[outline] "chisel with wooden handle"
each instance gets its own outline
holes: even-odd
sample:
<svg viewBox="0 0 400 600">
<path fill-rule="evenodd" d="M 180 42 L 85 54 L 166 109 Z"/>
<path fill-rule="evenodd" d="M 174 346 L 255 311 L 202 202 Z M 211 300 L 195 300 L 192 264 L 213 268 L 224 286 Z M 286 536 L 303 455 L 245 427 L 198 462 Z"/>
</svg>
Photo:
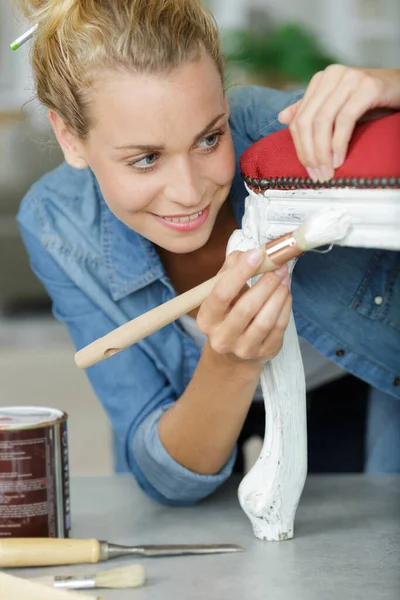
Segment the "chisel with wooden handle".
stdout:
<svg viewBox="0 0 400 600">
<path fill-rule="evenodd" d="M 93 539 L 82 540 L 77 539 L 25 538 L 13 538 L 0 541 L 0 567 L 30 567 L 63 565 L 87 563 L 96 563 L 127 555 L 151 557 L 232 553 L 245 551 L 241 546 L 229 544 L 193 545 L 163 545 L 123 546 Z"/>
</svg>

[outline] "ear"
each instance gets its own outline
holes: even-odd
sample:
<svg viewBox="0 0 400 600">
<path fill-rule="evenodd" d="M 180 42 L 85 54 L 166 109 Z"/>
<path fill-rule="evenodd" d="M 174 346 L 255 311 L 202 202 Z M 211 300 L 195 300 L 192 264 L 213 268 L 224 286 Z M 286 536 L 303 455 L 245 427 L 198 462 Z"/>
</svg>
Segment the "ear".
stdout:
<svg viewBox="0 0 400 600">
<path fill-rule="evenodd" d="M 58 142 L 63 152 L 65 160 L 70 166 L 79 169 L 87 168 L 88 164 L 84 156 L 84 148 L 82 143 L 77 136 L 71 133 L 59 115 L 55 111 L 49 110 L 48 113 L 48 117 Z"/>
</svg>

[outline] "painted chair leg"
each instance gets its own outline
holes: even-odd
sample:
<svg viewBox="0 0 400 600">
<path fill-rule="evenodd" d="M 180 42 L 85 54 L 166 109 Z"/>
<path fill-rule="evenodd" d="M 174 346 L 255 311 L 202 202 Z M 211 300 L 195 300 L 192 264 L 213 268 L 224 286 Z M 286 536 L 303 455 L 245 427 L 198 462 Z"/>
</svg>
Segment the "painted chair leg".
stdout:
<svg viewBox="0 0 400 600">
<path fill-rule="evenodd" d="M 261 382 L 265 404 L 266 418 L 265 436 L 261 454 L 253 467 L 240 484 L 238 494 L 242 508 L 250 520 L 256 537 L 269 541 L 283 541 L 293 538 L 295 514 L 303 489 L 307 472 L 307 445 L 305 379 L 300 350 L 293 315 L 285 336 L 283 347 L 279 355 L 264 367 L 261 377 Z"/>
<path fill-rule="evenodd" d="M 265 406 L 266 420 L 264 442 L 260 456 L 251 470 L 244 478 L 239 486 L 238 495 L 241 506 L 251 522 L 256 537 L 270 541 L 281 541 L 293 538 L 295 514 L 303 489 L 307 473 L 306 385 L 302 360 L 294 319 L 292 315 L 286 331 L 283 346 L 279 354 L 262 369 L 261 382 Z M 257 246 L 260 242 L 253 227 L 248 226 L 233 233 L 228 245 L 228 253 L 237 250 L 244 251 Z M 248 218 L 255 206 L 248 202 L 246 208 L 245 225 L 254 225 L 258 220 Z"/>
</svg>

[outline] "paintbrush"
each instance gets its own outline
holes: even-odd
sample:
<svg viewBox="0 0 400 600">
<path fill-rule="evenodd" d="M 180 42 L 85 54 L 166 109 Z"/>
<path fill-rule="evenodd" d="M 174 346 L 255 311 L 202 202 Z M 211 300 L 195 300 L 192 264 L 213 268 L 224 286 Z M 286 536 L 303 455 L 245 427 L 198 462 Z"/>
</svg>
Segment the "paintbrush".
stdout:
<svg viewBox="0 0 400 600">
<path fill-rule="evenodd" d="M 211 292 L 221 274 L 217 275 L 198 286 L 170 300 L 117 328 L 106 335 L 96 340 L 75 354 L 75 362 L 81 368 L 87 368 L 117 353 L 191 311 L 202 303 Z M 350 217 L 342 211 L 333 209 L 315 215 L 301 225 L 293 232 L 280 237 L 264 245 L 265 257 L 257 274 L 275 270 L 290 260 L 299 257 L 305 252 L 326 244 L 332 244 L 342 239 L 347 235 L 351 225 Z"/>
<path fill-rule="evenodd" d="M 81 592 L 68 591 L 57 589 L 51 589 L 41 584 L 34 581 L 10 575 L 0 571 L 0 598 L 3 600 L 96 600 L 96 596 L 91 595 L 87 595 Z M 101 597 L 97 596 L 97 600 L 101 600 Z"/>
<path fill-rule="evenodd" d="M 51 587 L 65 589 L 98 589 L 102 588 L 115 589 L 123 589 L 141 587 L 145 582 L 145 571 L 143 566 L 138 564 L 134 564 L 92 574 L 78 575 L 74 576 L 64 575 L 36 578 L 32 581 Z"/>
<path fill-rule="evenodd" d="M 30 39 L 31 39 L 38 28 L 38 24 L 34 24 L 30 29 L 15 40 L 10 44 L 10 48 L 14 51 L 18 49 Z"/>
<path fill-rule="evenodd" d="M 241 546 L 229 544 L 193 545 L 148 545 L 131 547 L 118 545 L 94 539 L 83 540 L 75 539 L 26 538 L 12 538 L 0 540 L 0 567 L 27 567 L 63 565 L 85 563 L 96 563 L 127 555 L 150 557 L 232 553 L 245 551 Z"/>
</svg>

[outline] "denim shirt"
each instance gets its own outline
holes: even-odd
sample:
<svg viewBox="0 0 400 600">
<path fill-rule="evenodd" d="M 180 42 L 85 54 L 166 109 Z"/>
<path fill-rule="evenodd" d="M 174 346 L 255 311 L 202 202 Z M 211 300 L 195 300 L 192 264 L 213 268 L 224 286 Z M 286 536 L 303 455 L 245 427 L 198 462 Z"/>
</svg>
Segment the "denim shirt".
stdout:
<svg viewBox="0 0 400 600">
<path fill-rule="evenodd" d="M 91 169 L 75 170 L 64 163 L 33 185 L 22 202 L 17 218 L 33 269 L 52 298 L 54 316 L 66 324 L 76 349 L 80 349 L 115 328 L 170 299 L 176 295 L 153 244 L 119 221 L 107 207 Z M 295 270 L 292 286 L 295 316 L 299 334 L 322 353 L 349 371 L 389 394 L 400 397 L 400 264 L 399 253 L 371 249 L 337 248 L 327 255 L 308 253 L 299 260 Z M 192 339 L 174 322 L 127 349 L 87 370 L 88 377 L 112 424 L 116 443 L 116 468 L 120 471 L 131 471 L 144 491 L 153 498 L 168 504 L 183 505 L 195 502 L 212 493 L 231 473 L 235 457 L 235 449 L 223 469 L 215 475 L 201 475 L 190 471 L 176 462 L 163 447 L 158 434 L 158 423 L 161 416 L 182 394 L 190 381 L 199 359 L 200 351 Z M 230 124 L 237 162 L 236 172 L 229 199 L 240 227 L 246 193 L 240 174 L 239 159 L 244 150 L 259 139 L 282 128 L 277 118 L 278 112 L 301 97 L 299 92 L 290 93 L 249 86 L 234 89 L 228 96 L 231 111 Z"/>
</svg>

